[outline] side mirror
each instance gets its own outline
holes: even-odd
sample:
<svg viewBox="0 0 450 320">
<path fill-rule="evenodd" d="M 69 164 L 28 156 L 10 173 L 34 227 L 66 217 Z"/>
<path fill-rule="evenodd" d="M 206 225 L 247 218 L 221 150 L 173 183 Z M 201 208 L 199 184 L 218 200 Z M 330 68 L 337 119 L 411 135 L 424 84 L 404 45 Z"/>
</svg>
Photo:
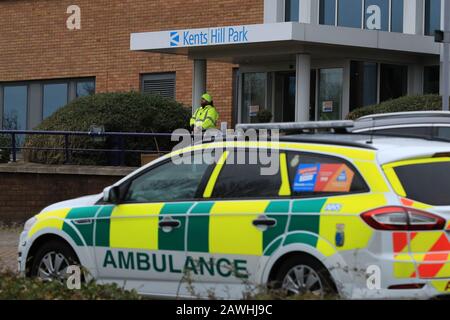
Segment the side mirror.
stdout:
<svg viewBox="0 0 450 320">
<path fill-rule="evenodd" d="M 120 188 L 117 186 L 111 186 L 113 187 L 108 187 L 104 189 L 103 194 L 103 201 L 107 203 L 119 204 L 120 200 Z"/>
</svg>

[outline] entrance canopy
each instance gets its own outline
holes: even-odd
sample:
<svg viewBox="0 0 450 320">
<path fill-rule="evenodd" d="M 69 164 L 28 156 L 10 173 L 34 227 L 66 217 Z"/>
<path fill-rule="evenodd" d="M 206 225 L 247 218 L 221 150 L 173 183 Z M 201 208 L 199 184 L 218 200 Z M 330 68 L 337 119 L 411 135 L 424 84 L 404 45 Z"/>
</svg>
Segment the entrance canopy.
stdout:
<svg viewBox="0 0 450 320">
<path fill-rule="evenodd" d="M 368 54 L 372 52 L 380 56 L 380 50 L 397 54 L 401 52 L 413 55 L 440 55 L 440 45 L 435 43 L 433 38 L 424 36 L 350 28 L 298 23 L 294 22 L 286 22 L 284 23 L 260 24 L 208 28 L 198 29 L 174 30 L 131 34 L 131 51 L 142 51 L 172 54 L 185 55 L 193 59 L 200 59 L 217 60 L 234 63 L 243 63 L 263 61 L 268 58 L 272 60 L 287 58 L 296 54 L 306 52 L 315 56 L 331 57 L 336 56 L 346 56 L 349 49 L 354 52 L 356 46 Z"/>
<path fill-rule="evenodd" d="M 434 61 L 440 55 L 440 45 L 434 42 L 433 37 L 418 35 L 292 22 L 217 27 L 198 29 L 174 30 L 131 34 L 130 45 L 132 51 L 139 51 L 180 55 L 184 55 L 193 61 L 192 108 L 199 107 L 201 94 L 206 91 L 207 60 L 213 60 L 237 64 L 241 67 L 255 66 L 259 68 L 279 63 L 284 64 L 288 62 L 290 73 L 280 73 L 275 75 L 275 85 L 271 90 L 283 93 L 278 96 L 264 93 L 264 86 L 269 87 L 267 79 L 248 79 L 259 85 L 254 88 L 258 94 L 250 94 L 251 99 L 246 99 L 246 91 L 240 92 L 237 99 L 240 107 L 237 122 L 246 121 L 255 113 L 271 104 L 283 106 L 280 110 L 274 109 L 274 114 L 290 120 L 307 121 L 311 118 L 311 98 L 317 94 L 313 89 L 320 88 L 329 88 L 322 93 L 318 91 L 318 98 L 313 104 L 317 110 L 316 114 L 338 119 L 344 117 L 349 112 L 350 88 L 350 62 L 345 69 L 335 65 L 337 60 L 380 61 L 385 63 L 400 62 L 406 66 L 424 65 L 428 61 Z M 320 77 L 312 78 L 312 61 L 322 63 Z M 410 81 L 419 89 L 421 81 Z M 415 77 L 420 78 L 419 72 L 410 72 Z M 379 91 L 375 85 L 375 95 Z M 275 99 L 269 102 L 271 96 Z"/>
</svg>

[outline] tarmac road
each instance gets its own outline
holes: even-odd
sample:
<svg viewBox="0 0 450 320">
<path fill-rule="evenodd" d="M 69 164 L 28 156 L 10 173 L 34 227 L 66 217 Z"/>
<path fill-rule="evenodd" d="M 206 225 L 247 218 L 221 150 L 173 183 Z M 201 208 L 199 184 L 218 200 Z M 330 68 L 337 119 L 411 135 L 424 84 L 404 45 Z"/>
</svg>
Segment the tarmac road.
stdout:
<svg viewBox="0 0 450 320">
<path fill-rule="evenodd" d="M 0 227 L 0 270 L 8 269 L 12 271 L 17 272 L 17 252 L 18 244 L 20 233 L 20 229 L 16 228 L 11 229 Z"/>
</svg>

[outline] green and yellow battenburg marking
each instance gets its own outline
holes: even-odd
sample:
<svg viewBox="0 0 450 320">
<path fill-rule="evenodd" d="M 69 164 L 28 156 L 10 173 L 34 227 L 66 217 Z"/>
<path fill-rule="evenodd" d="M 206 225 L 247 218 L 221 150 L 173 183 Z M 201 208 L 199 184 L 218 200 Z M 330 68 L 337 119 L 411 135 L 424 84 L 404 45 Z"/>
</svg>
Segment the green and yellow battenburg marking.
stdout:
<svg viewBox="0 0 450 320">
<path fill-rule="evenodd" d="M 97 206 L 58 210 L 37 215 L 38 221 L 29 233 L 30 237 L 38 231 L 45 228 L 51 228 L 63 231 L 79 246 L 94 246 L 108 248 L 155 251 L 185 251 L 199 253 L 257 256 L 270 256 L 282 246 L 299 243 L 314 247 L 327 258 L 338 251 L 365 248 L 374 232 L 357 215 L 369 206 L 382 206 L 387 202 L 383 195 L 356 195 L 350 197 L 328 198 L 305 200 L 218 201 L 171 203 L 136 204 Z M 263 214 L 276 221 L 276 225 L 263 232 L 253 225 L 253 221 Z M 344 224 L 349 235 L 342 247 L 336 248 L 334 244 L 337 224 Z M 167 233 L 159 228 L 159 222 L 167 216 L 180 221 L 180 227 Z M 327 208 L 338 202 L 341 208 L 339 212 L 329 212 Z"/>
<path fill-rule="evenodd" d="M 37 232 L 44 229 L 54 229 L 63 231 L 74 241 L 77 246 L 94 246 L 94 219 L 99 211 L 105 207 L 99 206 L 88 206 L 90 207 L 71 208 L 61 209 L 53 211 L 42 213 L 36 216 L 37 221 L 29 232 L 27 237 L 31 237 Z M 73 223 L 74 219 L 81 222 L 79 224 Z M 92 223 L 85 223 L 90 221 Z"/>
</svg>

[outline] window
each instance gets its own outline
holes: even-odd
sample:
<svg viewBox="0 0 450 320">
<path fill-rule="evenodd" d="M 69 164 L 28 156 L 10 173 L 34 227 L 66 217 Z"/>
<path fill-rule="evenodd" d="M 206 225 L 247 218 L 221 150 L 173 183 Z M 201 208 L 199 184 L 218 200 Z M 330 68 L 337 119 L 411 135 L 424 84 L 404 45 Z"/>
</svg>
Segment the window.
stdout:
<svg viewBox="0 0 450 320">
<path fill-rule="evenodd" d="M 436 130 L 436 136 L 439 140 L 440 139 L 447 141 L 450 141 L 450 127 L 437 127 Z"/>
<path fill-rule="evenodd" d="M 424 69 L 424 94 L 439 94 L 440 90 L 440 66 L 425 66 Z"/>
<path fill-rule="evenodd" d="M 441 28 L 441 0 L 425 0 L 425 35 L 434 35 L 435 30 L 440 30 Z"/>
<path fill-rule="evenodd" d="M 389 6 L 390 0 L 365 0 L 365 14 L 364 12 L 365 20 L 365 29 L 376 30 L 389 31 Z"/>
<path fill-rule="evenodd" d="M 401 97 L 407 95 L 407 84 L 408 70 L 407 66 L 396 65 L 382 64 L 380 68 L 380 100 L 381 102 Z"/>
<path fill-rule="evenodd" d="M 369 62 L 363 62 L 351 61 L 351 68 L 350 91 L 350 110 L 361 107 L 372 105 L 381 102 L 401 97 L 407 95 L 408 71 L 408 66 L 384 64 L 380 64 Z M 379 79 L 379 90 L 378 87 L 378 77 Z"/>
<path fill-rule="evenodd" d="M 285 21 L 289 22 L 291 21 L 298 22 L 299 20 L 299 4 L 300 0 L 285 0 Z"/>
<path fill-rule="evenodd" d="M 176 73 L 162 73 L 160 74 L 150 74 L 142 76 L 142 92 L 146 94 L 157 95 L 167 98 L 175 99 L 176 95 Z"/>
<path fill-rule="evenodd" d="M 3 128 L 7 130 L 23 130 L 27 129 L 27 117 L 28 95 L 28 85 L 13 85 L 11 86 L 3 86 Z"/>
<path fill-rule="evenodd" d="M 78 81 L 76 84 L 76 96 L 77 98 L 91 95 L 95 94 L 95 80 L 85 80 L 81 81 Z"/>
<path fill-rule="evenodd" d="M 27 81 L 21 82 L 0 84 L 0 109 L 3 110 L 3 126 L 11 129 L 15 128 L 22 129 L 31 129 L 38 125 L 42 120 L 50 116 L 56 111 L 71 101 L 78 97 L 95 94 L 95 78 L 80 78 L 78 79 L 71 79 L 44 81 Z"/>
<path fill-rule="evenodd" d="M 404 0 L 391 0 L 391 31 L 393 32 L 397 32 L 402 33 L 403 31 L 403 26 L 404 20 L 403 22 L 404 10 Z"/>
<path fill-rule="evenodd" d="M 351 111 L 357 108 L 372 105 L 377 103 L 378 99 L 378 63 L 352 61 L 351 63 L 350 98 L 350 109 Z"/>
<path fill-rule="evenodd" d="M 329 25 L 333 25 L 333 27 L 336 23 L 336 0 L 320 0 L 319 22 L 320 24 Z"/>
<path fill-rule="evenodd" d="M 338 0 L 338 26 L 346 27 L 361 28 L 362 24 L 361 22 L 362 2 L 353 0 Z"/>
<path fill-rule="evenodd" d="M 333 69 L 319 69 L 319 94 L 318 98 L 319 112 L 318 111 L 319 120 L 337 120 L 341 118 L 342 93 L 343 89 L 343 69 L 339 68 Z"/>
<path fill-rule="evenodd" d="M 431 138 L 432 136 L 432 128 L 431 126 L 429 127 L 412 127 L 396 128 L 377 130 L 376 132 L 377 134 L 386 135 L 401 136 L 408 137 L 427 138 Z"/>
<path fill-rule="evenodd" d="M 45 119 L 50 116 L 60 108 L 66 105 L 68 101 L 68 83 L 56 83 L 54 84 L 43 84 L 43 118 Z"/>
<path fill-rule="evenodd" d="M 137 203 L 156 202 L 165 202 L 191 200 L 197 198 L 197 193 L 207 169 L 210 165 L 204 162 L 200 164 L 179 164 L 169 161 L 149 171 L 132 181 L 125 198 L 125 202 Z"/>
<path fill-rule="evenodd" d="M 268 176 L 266 175 L 261 175 L 261 170 L 264 166 L 258 161 L 253 161 L 254 164 L 249 160 L 254 159 L 259 159 L 257 151 L 248 151 L 244 153 L 246 154 L 245 164 L 238 164 L 236 153 L 231 153 L 220 173 L 216 185 L 212 194 L 213 198 L 227 199 L 250 198 L 265 198 L 278 197 L 281 185 L 281 179 L 280 174 Z"/>
<path fill-rule="evenodd" d="M 450 162 L 444 161 L 446 162 L 438 162 L 401 166 L 394 169 L 406 193 L 407 198 L 430 205 L 441 206 L 450 206 L 450 198 L 448 195 L 448 190 L 450 190 Z"/>
<path fill-rule="evenodd" d="M 302 153 L 288 152 L 288 166 L 289 178 L 291 183 L 292 195 L 299 197 L 317 197 L 338 194 L 360 193 L 369 192 L 369 189 L 363 179 L 350 163 L 342 159 L 328 156 Z"/>
<path fill-rule="evenodd" d="M 324 25 L 341 26 L 345 27 L 362 28 L 373 30 L 389 31 L 396 32 L 403 32 L 404 0 L 320 0 L 319 5 L 319 23 Z"/>
</svg>

